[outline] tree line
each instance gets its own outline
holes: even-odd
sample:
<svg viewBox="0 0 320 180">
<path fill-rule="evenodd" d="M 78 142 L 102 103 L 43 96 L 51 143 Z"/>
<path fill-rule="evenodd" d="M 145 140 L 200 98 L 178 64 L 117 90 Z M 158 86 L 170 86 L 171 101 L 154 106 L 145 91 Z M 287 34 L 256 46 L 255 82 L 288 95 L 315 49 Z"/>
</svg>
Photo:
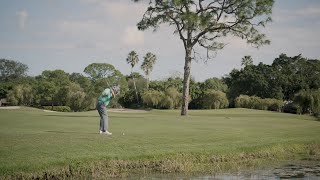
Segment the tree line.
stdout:
<svg viewBox="0 0 320 180">
<path fill-rule="evenodd" d="M 257 65 L 252 65 L 252 60 L 250 56 L 244 57 L 242 60 L 243 68 L 239 70 L 235 69 L 230 72 L 223 80 L 229 87 L 228 96 L 231 101 L 232 106 L 236 106 L 235 99 L 241 95 L 246 95 L 255 97 L 259 97 L 264 99 L 271 98 L 277 99 L 283 101 L 283 106 L 282 110 L 285 112 L 302 113 L 308 112 L 317 115 L 319 114 L 320 74 L 320 61 L 315 59 L 308 59 L 298 55 L 293 57 L 289 57 L 285 54 L 281 54 L 275 59 L 271 65 L 260 63 Z"/>
<path fill-rule="evenodd" d="M 124 75 L 112 65 L 107 63 L 93 63 L 87 66 L 82 73 L 67 73 L 62 70 L 45 70 L 40 75 L 32 77 L 27 75 L 28 66 L 17 61 L 1 59 L 0 64 L 1 81 L 0 86 L 0 98 L 6 98 L 10 104 L 31 106 L 63 111 L 83 111 L 95 109 L 96 97 L 107 87 L 117 84 L 121 85 L 121 94 L 110 105 L 111 107 L 140 108 L 175 109 L 181 108 L 182 104 L 183 78 L 178 76 L 174 76 L 161 80 L 149 80 L 149 76 L 156 61 L 156 56 L 150 52 L 146 54 L 140 68 L 144 71 L 145 75 L 132 71 L 139 61 L 137 53 L 133 51 L 128 54 L 127 62 L 131 67 L 131 75 Z M 233 69 L 227 76 L 220 78 L 210 78 L 202 82 L 197 82 L 191 77 L 190 84 L 190 93 L 188 100 L 190 109 L 216 109 L 232 107 L 237 107 L 297 113 L 319 114 L 320 102 L 320 60 L 304 58 L 300 55 L 292 57 L 282 54 L 269 65 L 261 63 L 254 65 L 251 56 L 245 56 L 242 60 L 243 67 L 239 69 Z"/>
</svg>

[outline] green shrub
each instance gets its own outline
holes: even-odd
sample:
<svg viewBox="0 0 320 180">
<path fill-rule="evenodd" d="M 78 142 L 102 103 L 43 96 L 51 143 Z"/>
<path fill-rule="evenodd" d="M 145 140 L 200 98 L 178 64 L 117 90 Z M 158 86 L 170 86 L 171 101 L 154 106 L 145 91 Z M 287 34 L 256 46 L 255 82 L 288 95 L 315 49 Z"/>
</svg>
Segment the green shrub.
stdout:
<svg viewBox="0 0 320 180">
<path fill-rule="evenodd" d="M 153 108 L 170 109 L 176 109 L 182 106 L 182 93 L 179 93 L 177 89 L 172 87 L 167 89 L 166 90 L 165 92 L 160 92 L 160 91 L 149 89 L 151 90 L 146 91 L 142 94 L 142 98 L 143 104 L 147 107 Z"/>
<path fill-rule="evenodd" d="M 312 93 L 313 97 L 313 101 L 312 110 L 313 114 L 317 117 L 320 117 L 320 89 L 316 90 L 315 89 Z"/>
<path fill-rule="evenodd" d="M 149 91 L 145 91 L 142 95 L 142 100 L 144 104 L 148 107 L 159 108 L 161 107 L 161 102 L 164 96 L 164 93 L 154 90 L 147 90 Z"/>
<path fill-rule="evenodd" d="M 136 91 L 134 89 L 130 89 L 124 93 L 123 96 L 119 97 L 119 102 L 123 107 L 128 108 L 138 108 L 139 106 L 139 102 L 138 104 L 136 96 Z M 139 92 L 138 95 L 138 99 L 141 99 L 140 96 Z"/>
<path fill-rule="evenodd" d="M 235 99 L 235 106 L 238 108 L 245 108 L 263 110 L 276 111 L 281 112 L 282 109 L 284 105 L 283 101 L 281 100 L 269 98 L 263 99 L 259 97 L 255 96 L 240 95 L 240 96 Z"/>
<path fill-rule="evenodd" d="M 33 90 L 31 85 L 27 84 L 19 84 L 15 86 L 14 85 L 13 89 L 8 92 L 7 98 L 11 105 L 22 105 L 31 106 L 33 103 L 35 95 L 34 94 L 34 90 Z"/>
<path fill-rule="evenodd" d="M 250 96 L 245 95 L 241 95 L 235 99 L 235 107 L 238 108 L 251 108 L 250 103 L 251 105 L 250 101 L 251 102 Z"/>
<path fill-rule="evenodd" d="M 86 108 L 83 110 L 95 110 L 96 108 L 97 98 L 95 96 L 91 95 L 89 95 L 87 94 L 83 103 L 83 107 Z"/>
<path fill-rule="evenodd" d="M 226 94 L 220 91 L 216 91 L 211 89 L 205 92 L 203 98 L 203 107 L 206 109 L 218 109 L 225 108 L 229 106 L 229 102 L 227 98 Z"/>
<path fill-rule="evenodd" d="M 283 112 L 288 113 L 297 114 L 298 112 L 298 106 L 296 105 L 292 102 L 288 102 L 284 104 L 283 108 Z"/>
<path fill-rule="evenodd" d="M 262 101 L 260 97 L 255 96 L 251 96 L 250 98 L 249 105 L 250 103 L 249 108 L 251 109 L 255 109 L 264 110 L 265 103 Z M 266 107 L 265 110 L 267 109 Z"/>
<path fill-rule="evenodd" d="M 272 111 L 276 111 L 281 112 L 284 106 L 284 102 L 282 100 L 274 99 L 268 99 L 268 109 L 266 110 Z"/>
<path fill-rule="evenodd" d="M 297 105 L 298 109 L 297 113 L 298 112 L 300 114 L 310 113 L 311 115 L 313 101 L 313 97 L 311 91 L 303 90 L 302 89 L 299 93 L 295 94 L 293 102 Z"/>
<path fill-rule="evenodd" d="M 175 88 L 171 87 L 169 88 L 165 91 L 165 95 L 170 98 L 164 98 L 167 99 L 167 103 L 170 103 L 166 105 L 171 105 L 166 107 L 171 107 L 168 109 L 176 109 L 181 107 L 182 105 L 182 93 L 181 93 Z M 172 106 L 171 104 L 172 102 Z"/>
<path fill-rule="evenodd" d="M 160 104 L 161 108 L 166 109 L 173 109 L 174 107 L 174 103 L 171 97 L 167 96 L 163 96 L 160 102 Z"/>
<path fill-rule="evenodd" d="M 267 98 L 265 99 L 260 99 L 261 106 L 260 104 L 261 110 L 263 110 L 278 111 L 276 107 L 272 108 L 271 108 L 273 105 L 275 101 L 275 99 Z M 271 110 L 275 108 L 277 110 Z"/>
<path fill-rule="evenodd" d="M 301 114 L 302 113 L 307 113 L 312 114 L 316 116 L 319 116 L 320 110 L 320 89 L 316 89 L 318 90 L 301 90 L 299 93 L 295 94 L 294 101 L 293 101 L 296 106 L 298 107 L 297 109 L 297 113 Z"/>
<path fill-rule="evenodd" d="M 71 112 L 71 108 L 68 106 L 42 106 L 43 109 L 48 110 L 62 112 Z"/>
</svg>

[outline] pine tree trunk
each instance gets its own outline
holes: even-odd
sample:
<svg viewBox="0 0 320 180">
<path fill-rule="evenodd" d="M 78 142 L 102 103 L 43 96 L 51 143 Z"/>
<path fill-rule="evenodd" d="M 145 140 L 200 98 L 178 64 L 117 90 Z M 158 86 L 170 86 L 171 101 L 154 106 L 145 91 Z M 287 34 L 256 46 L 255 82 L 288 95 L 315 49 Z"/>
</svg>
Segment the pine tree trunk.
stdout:
<svg viewBox="0 0 320 180">
<path fill-rule="evenodd" d="M 188 107 L 189 89 L 190 82 L 191 68 L 191 53 L 192 48 L 187 48 L 186 53 L 185 60 L 184 73 L 183 88 L 182 105 L 181 114 L 182 116 L 186 116 L 187 115 Z"/>
</svg>

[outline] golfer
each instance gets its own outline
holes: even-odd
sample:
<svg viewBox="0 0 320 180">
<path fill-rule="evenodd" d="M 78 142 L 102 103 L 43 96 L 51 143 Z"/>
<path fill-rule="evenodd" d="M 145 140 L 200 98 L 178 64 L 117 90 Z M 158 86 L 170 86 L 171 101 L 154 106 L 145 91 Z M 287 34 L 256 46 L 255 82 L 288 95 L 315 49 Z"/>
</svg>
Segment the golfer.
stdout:
<svg viewBox="0 0 320 180">
<path fill-rule="evenodd" d="M 117 85 L 110 88 L 106 88 L 98 98 L 96 107 L 100 116 L 100 134 L 111 135 L 112 135 L 112 133 L 108 131 L 108 115 L 106 107 L 114 97 L 120 93 L 120 87 Z"/>
</svg>

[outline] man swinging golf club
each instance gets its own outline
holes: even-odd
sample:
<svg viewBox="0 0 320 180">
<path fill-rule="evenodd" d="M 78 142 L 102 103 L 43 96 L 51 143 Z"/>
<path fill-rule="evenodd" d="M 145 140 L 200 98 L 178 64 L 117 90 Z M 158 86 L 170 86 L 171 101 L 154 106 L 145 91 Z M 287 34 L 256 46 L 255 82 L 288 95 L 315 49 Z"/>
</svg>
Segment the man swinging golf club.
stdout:
<svg viewBox="0 0 320 180">
<path fill-rule="evenodd" d="M 120 93 L 120 87 L 117 85 L 110 88 L 106 88 L 98 98 L 97 104 L 96 107 L 100 116 L 100 134 L 111 135 L 112 135 L 112 133 L 108 131 L 108 115 L 106 107 L 114 97 Z"/>
</svg>

